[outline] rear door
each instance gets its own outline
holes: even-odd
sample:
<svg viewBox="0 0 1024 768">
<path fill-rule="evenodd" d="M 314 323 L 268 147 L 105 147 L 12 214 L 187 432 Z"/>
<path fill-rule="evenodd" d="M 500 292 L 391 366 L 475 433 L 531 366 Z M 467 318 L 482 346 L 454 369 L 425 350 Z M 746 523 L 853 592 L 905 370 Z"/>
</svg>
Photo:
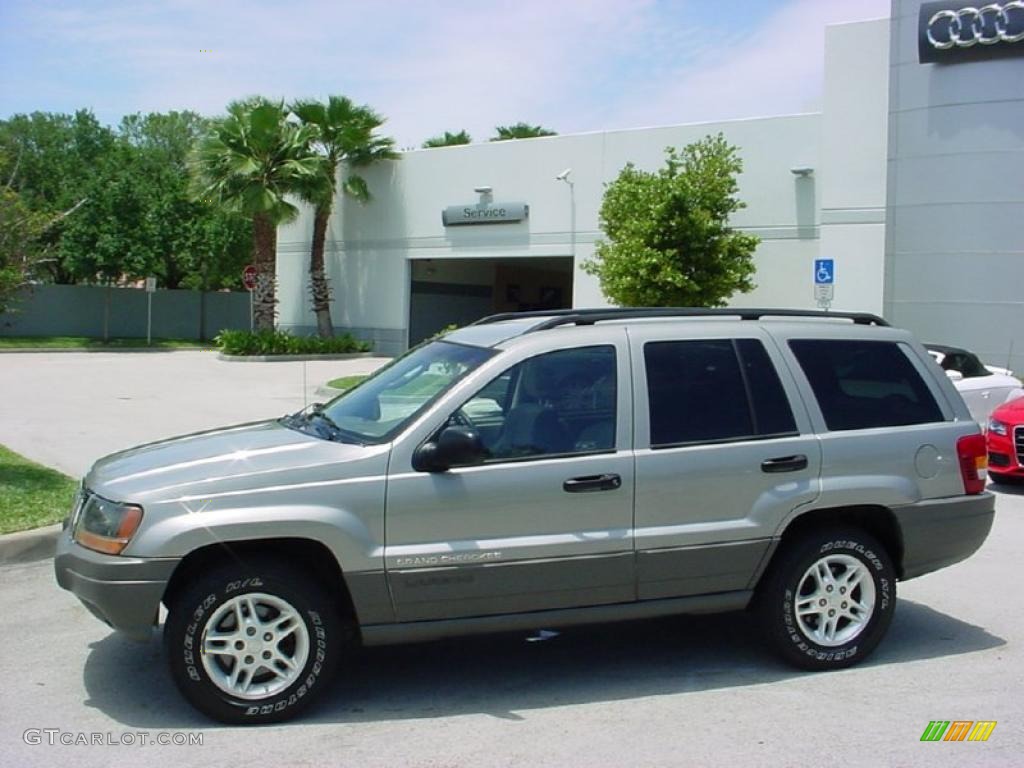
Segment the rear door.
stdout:
<svg viewBox="0 0 1024 768">
<path fill-rule="evenodd" d="M 642 600 L 748 589 L 782 520 L 799 506 L 813 501 L 819 492 L 820 448 L 791 377 L 777 373 L 786 366 L 769 336 L 752 324 L 741 333 L 725 333 L 711 324 L 694 326 L 683 341 L 664 331 L 638 326 L 630 330 L 633 365 L 638 377 L 636 408 L 636 532 L 638 595 Z"/>
</svg>

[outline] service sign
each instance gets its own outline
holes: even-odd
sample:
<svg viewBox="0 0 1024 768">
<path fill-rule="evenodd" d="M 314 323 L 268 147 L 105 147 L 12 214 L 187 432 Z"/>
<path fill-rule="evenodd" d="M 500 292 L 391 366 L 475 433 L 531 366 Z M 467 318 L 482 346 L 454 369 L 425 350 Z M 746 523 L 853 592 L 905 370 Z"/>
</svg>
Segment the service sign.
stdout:
<svg viewBox="0 0 1024 768">
<path fill-rule="evenodd" d="M 972 3 L 968 0 L 940 0 L 936 2 L 925 2 L 920 7 L 918 25 L 918 39 L 919 61 L 923 63 L 951 63 L 1008 56 L 1024 56 L 1024 0 L 1007 0 L 989 3 Z"/>
<path fill-rule="evenodd" d="M 442 211 L 442 221 L 444 226 L 506 223 L 514 223 L 527 219 L 529 214 L 529 207 L 526 203 L 518 202 L 509 203 L 477 203 L 465 205 L 449 206 Z"/>
</svg>

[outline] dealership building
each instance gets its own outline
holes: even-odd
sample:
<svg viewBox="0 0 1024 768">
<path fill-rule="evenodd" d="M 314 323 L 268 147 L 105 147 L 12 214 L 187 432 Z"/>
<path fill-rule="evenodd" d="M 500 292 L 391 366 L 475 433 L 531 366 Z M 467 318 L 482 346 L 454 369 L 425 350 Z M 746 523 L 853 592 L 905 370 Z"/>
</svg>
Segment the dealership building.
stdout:
<svg viewBox="0 0 1024 768">
<path fill-rule="evenodd" d="M 739 148 L 744 165 L 739 194 L 747 205 L 731 223 L 758 236 L 756 290 L 732 298 L 730 305 L 813 308 L 828 300 L 832 309 L 875 312 L 924 340 L 967 346 L 992 363 L 1024 370 L 1024 2 L 1017 0 L 970 6 L 966 0 L 894 0 L 890 19 L 827 26 L 821 112 L 540 138 L 403 152 L 400 160 L 376 164 L 364 173 L 374 199 L 365 206 L 340 197 L 327 236 L 326 262 L 334 296 L 332 316 L 337 327 L 373 341 L 381 354 L 396 354 L 451 323 L 463 324 L 496 311 L 608 305 L 595 278 L 581 269 L 600 237 L 598 214 L 604 188 L 628 162 L 652 171 L 664 164 L 664 151 L 719 132 Z M 278 231 L 279 326 L 298 332 L 314 332 L 307 273 L 312 219 L 309 209 Z"/>
</svg>

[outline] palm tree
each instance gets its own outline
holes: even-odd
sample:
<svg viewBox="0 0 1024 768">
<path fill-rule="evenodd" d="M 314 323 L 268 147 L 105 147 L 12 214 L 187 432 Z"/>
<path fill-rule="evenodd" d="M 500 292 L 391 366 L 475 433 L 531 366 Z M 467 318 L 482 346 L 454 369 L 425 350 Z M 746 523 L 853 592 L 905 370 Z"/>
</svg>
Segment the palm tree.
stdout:
<svg viewBox="0 0 1024 768">
<path fill-rule="evenodd" d="M 299 210 L 285 198 L 301 185 L 321 172 L 320 160 L 309 148 L 316 129 L 288 121 L 288 111 L 282 102 L 256 97 L 230 103 L 226 116 L 212 122 L 210 132 L 199 142 L 191 161 L 196 197 L 242 213 L 252 218 L 254 262 L 258 271 L 254 296 L 254 322 L 258 330 L 273 329 L 276 309 L 276 230 L 278 225 L 294 218 Z"/>
<path fill-rule="evenodd" d="M 506 126 L 496 126 L 495 130 L 497 135 L 489 139 L 490 142 L 518 139 L 530 138 L 557 135 L 557 132 L 543 127 L 539 125 L 531 125 L 524 122 L 519 122 L 514 124 Z"/>
<path fill-rule="evenodd" d="M 472 140 L 470 136 L 466 130 L 462 130 L 456 133 L 445 131 L 443 135 L 432 137 L 423 142 L 422 148 L 431 148 L 460 145 L 470 144 Z"/>
<path fill-rule="evenodd" d="M 330 312 L 330 287 L 324 271 L 324 255 L 326 232 L 338 190 L 339 171 L 343 162 L 349 171 L 340 187 L 342 192 L 361 202 L 367 202 L 371 196 L 364 178 L 352 171 L 385 159 L 394 159 L 399 156 L 394 150 L 394 140 L 376 133 L 386 120 L 367 106 L 355 105 L 348 97 L 330 96 L 326 103 L 313 100 L 296 101 L 290 108 L 306 128 L 312 129 L 312 147 L 320 156 L 319 174 L 300 187 L 297 193 L 314 207 L 314 225 L 310 257 L 310 286 L 319 335 L 324 338 L 333 336 L 333 325 Z"/>
</svg>

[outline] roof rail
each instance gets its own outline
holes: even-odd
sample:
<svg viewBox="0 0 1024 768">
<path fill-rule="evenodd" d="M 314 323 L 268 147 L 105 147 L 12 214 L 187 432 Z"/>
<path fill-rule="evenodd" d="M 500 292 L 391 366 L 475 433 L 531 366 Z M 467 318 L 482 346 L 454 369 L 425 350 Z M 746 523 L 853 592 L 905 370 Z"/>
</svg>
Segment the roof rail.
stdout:
<svg viewBox="0 0 1024 768">
<path fill-rule="evenodd" d="M 856 312 L 829 312 L 817 310 L 758 308 L 700 308 L 690 307 L 656 308 L 626 307 L 617 308 L 566 309 L 500 313 L 481 318 L 472 325 L 480 325 L 527 318 L 544 318 L 543 322 L 529 328 L 527 332 L 544 330 L 564 325 L 590 325 L 603 321 L 646 318 L 677 318 L 732 317 L 744 320 L 758 320 L 768 317 L 801 317 L 825 319 L 845 319 L 860 325 L 889 326 L 885 320 L 875 314 Z"/>
</svg>

